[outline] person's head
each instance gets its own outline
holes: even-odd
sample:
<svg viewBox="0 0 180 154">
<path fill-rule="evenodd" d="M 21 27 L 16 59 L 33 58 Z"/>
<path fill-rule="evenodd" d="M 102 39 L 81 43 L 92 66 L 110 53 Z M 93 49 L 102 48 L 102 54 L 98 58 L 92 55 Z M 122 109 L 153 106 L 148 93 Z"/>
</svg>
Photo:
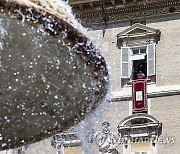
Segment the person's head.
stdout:
<svg viewBox="0 0 180 154">
<path fill-rule="evenodd" d="M 109 129 L 110 123 L 106 121 L 102 123 L 102 127 L 104 132 L 109 132 Z"/>
<path fill-rule="evenodd" d="M 110 123 L 106 121 L 102 123 L 102 127 L 105 128 L 109 127 L 110 125 Z"/>
</svg>

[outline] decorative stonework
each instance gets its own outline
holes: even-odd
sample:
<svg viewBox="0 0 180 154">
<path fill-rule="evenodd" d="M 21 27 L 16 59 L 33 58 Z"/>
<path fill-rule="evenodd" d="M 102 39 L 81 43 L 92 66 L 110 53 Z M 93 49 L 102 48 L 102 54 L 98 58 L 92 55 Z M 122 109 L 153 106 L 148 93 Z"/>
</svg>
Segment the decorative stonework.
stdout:
<svg viewBox="0 0 180 154">
<path fill-rule="evenodd" d="M 77 18 L 80 18 L 83 25 L 88 27 L 92 27 L 94 25 L 101 25 L 105 23 L 104 19 L 103 21 L 104 16 L 104 12 L 108 18 L 107 24 L 114 23 L 122 21 L 129 20 L 144 18 L 147 18 L 155 16 L 159 16 L 176 13 L 180 13 L 180 1 L 178 0 L 174 1 L 170 0 L 172 1 L 165 1 L 160 3 L 159 1 L 157 2 L 143 4 L 133 5 L 117 5 L 114 7 L 105 8 L 103 13 L 102 9 L 93 9 L 89 10 L 85 9 L 80 9 L 74 8 L 74 12 L 75 12 Z"/>
<path fill-rule="evenodd" d="M 148 99 L 149 98 L 164 97 L 178 95 L 180 95 L 180 85 L 175 85 L 177 86 L 164 86 L 157 88 L 158 87 L 152 88 L 153 87 L 149 88 L 147 95 Z M 124 101 L 130 101 L 132 100 L 132 96 L 131 89 L 129 90 L 124 93 L 121 91 L 115 93 L 111 93 L 112 97 L 109 101 L 111 102 Z M 150 90 L 151 88 L 151 92 Z"/>
<path fill-rule="evenodd" d="M 129 116 L 125 118 L 119 123 L 118 127 L 118 131 L 121 137 L 130 136 L 140 136 L 138 135 L 142 134 L 141 137 L 144 135 L 151 136 L 152 134 L 158 136 L 160 136 L 162 133 L 162 123 L 160 123 L 157 119 L 150 115 L 142 113 L 137 113 L 139 114 L 134 114 Z M 144 130 L 140 132 L 139 130 Z M 141 122 L 141 123 L 138 122 L 142 121 Z"/>
<path fill-rule="evenodd" d="M 158 138 L 162 133 L 162 123 L 161 123 L 156 119 L 152 116 L 147 114 L 141 113 L 143 114 L 134 114 L 129 116 L 125 118 L 120 122 L 118 126 L 118 130 L 119 136 L 121 136 L 124 140 L 125 141 L 124 144 L 125 148 L 129 148 L 128 147 L 129 142 L 133 143 L 145 143 L 150 142 L 154 147 Z"/>
<path fill-rule="evenodd" d="M 146 26 L 138 23 L 135 24 L 128 28 L 118 34 L 117 35 L 117 39 L 121 39 L 124 40 L 122 39 L 136 38 L 136 39 L 140 37 L 143 38 L 149 37 L 148 38 L 150 37 L 148 36 L 153 36 L 157 37 L 155 36 L 160 35 L 160 30 L 149 27 Z"/>
</svg>

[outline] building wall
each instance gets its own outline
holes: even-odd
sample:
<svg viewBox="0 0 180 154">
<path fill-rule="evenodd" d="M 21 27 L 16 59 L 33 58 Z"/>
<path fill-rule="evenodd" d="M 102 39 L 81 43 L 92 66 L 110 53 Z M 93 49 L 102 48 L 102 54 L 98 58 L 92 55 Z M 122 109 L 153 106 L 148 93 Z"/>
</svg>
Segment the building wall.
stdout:
<svg viewBox="0 0 180 154">
<path fill-rule="evenodd" d="M 147 25 L 153 28 L 160 29 L 161 33 L 160 41 L 159 42 L 157 46 L 156 55 L 156 62 L 157 70 L 156 68 L 157 76 L 157 85 L 175 85 L 180 83 L 180 65 L 179 61 L 180 53 L 180 42 L 177 40 L 180 40 L 180 34 L 179 36 L 180 30 L 179 26 L 180 24 L 180 15 L 173 15 L 175 16 L 164 17 L 152 19 L 148 20 L 148 24 Z"/>
<path fill-rule="evenodd" d="M 164 86 L 165 90 L 169 85 L 180 85 L 180 65 L 179 61 L 180 53 L 180 34 L 180 15 L 176 15 L 168 16 L 153 18 L 147 20 L 147 26 L 157 29 L 161 31 L 160 41 L 158 43 L 156 47 L 156 83 L 154 87 Z M 179 123 L 180 115 L 180 102 L 179 104 L 180 97 L 179 95 L 175 95 L 171 96 L 152 98 L 148 100 L 150 108 L 149 113 L 161 122 L 163 126 L 162 139 L 165 137 L 171 137 L 175 139 L 174 143 L 160 143 L 164 141 L 159 141 L 157 148 L 157 154 L 165 154 L 179 154 L 180 148 L 180 121 Z M 111 85 L 110 92 L 115 92 L 119 91 L 119 93 L 126 90 L 125 88 L 121 89 L 121 82 L 120 78 L 121 74 L 120 70 L 121 68 L 121 56 L 120 49 L 118 49 L 116 44 L 117 40 L 116 35 L 120 32 L 126 29 L 130 26 L 130 22 L 125 22 L 118 25 L 109 26 L 106 31 L 104 38 L 102 30 L 93 30 L 89 31 L 89 34 L 97 38 L 97 41 L 102 48 L 102 54 L 105 58 L 109 68 Z M 112 102 L 109 107 L 109 111 L 104 110 L 103 114 L 105 118 L 109 119 L 113 131 L 117 130 L 117 126 L 121 119 L 128 116 L 130 107 L 128 102 Z"/>
<path fill-rule="evenodd" d="M 178 40 L 180 39 L 180 34 L 179 36 L 180 30 L 179 26 L 180 22 L 180 15 L 173 15 L 175 16 L 162 17 L 147 19 L 147 26 L 151 27 L 152 28 L 159 29 L 161 32 L 160 40 L 157 45 L 156 48 L 156 74 L 157 86 L 166 85 L 174 85 L 179 83 L 180 79 L 180 65 L 179 60 L 180 54 L 179 50 L 180 44 Z M 102 54 L 105 58 L 109 67 L 109 70 L 111 78 L 111 91 L 117 91 L 121 90 L 121 81 L 120 77 L 121 73 L 120 71 L 121 67 L 121 53 L 120 49 L 117 48 L 117 39 L 116 35 L 120 32 L 126 29 L 130 26 L 130 22 L 123 22 L 123 23 L 116 25 L 115 24 L 108 27 L 105 33 L 105 35 L 103 38 L 103 34 L 102 30 L 93 30 L 89 31 L 89 33 L 92 37 L 96 38 L 98 43 L 102 48 Z"/>
<path fill-rule="evenodd" d="M 158 154 L 165 154 L 163 153 L 170 154 L 179 154 L 180 148 L 180 120 L 179 122 L 180 116 L 180 104 L 179 99 L 180 101 L 180 95 L 176 96 L 171 96 L 155 98 L 151 99 L 151 114 L 161 122 L 162 122 L 162 126 L 163 130 L 162 131 L 162 135 L 161 135 L 163 139 L 166 137 L 173 137 L 174 139 L 174 144 L 171 140 L 171 143 L 162 143 L 162 141 L 158 141 L 160 142 L 158 145 Z"/>
</svg>

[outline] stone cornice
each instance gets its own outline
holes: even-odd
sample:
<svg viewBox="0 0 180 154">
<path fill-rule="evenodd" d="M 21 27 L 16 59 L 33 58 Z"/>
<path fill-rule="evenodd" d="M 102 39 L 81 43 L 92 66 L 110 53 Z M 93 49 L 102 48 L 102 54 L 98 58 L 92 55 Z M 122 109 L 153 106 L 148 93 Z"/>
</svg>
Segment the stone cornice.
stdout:
<svg viewBox="0 0 180 154">
<path fill-rule="evenodd" d="M 180 13 L 180 1 L 178 0 L 171 1 L 173 0 L 169 1 L 163 1 L 161 4 L 158 0 L 158 2 L 150 3 L 135 5 L 128 5 L 124 6 L 120 5 L 119 7 L 118 5 L 115 7 L 105 8 L 105 13 L 108 18 L 107 24 L 115 23 L 127 20 L 130 20 L 143 18 L 147 18 L 156 16 L 160 16 L 170 14 Z M 80 18 L 81 22 L 84 26 L 90 27 L 98 25 L 102 25 L 106 22 L 103 19 L 104 15 L 103 11 L 100 9 L 83 10 L 82 12 L 82 9 L 74 9 L 74 13 L 75 13 L 77 18 Z"/>
<path fill-rule="evenodd" d="M 169 96 L 180 95 L 180 85 L 176 85 L 162 86 L 148 85 L 147 90 L 147 96 L 148 98 L 165 97 Z M 131 88 L 133 87 L 126 87 L 126 89 L 123 89 L 123 91 L 112 92 L 110 96 L 111 98 L 109 100 L 110 102 L 123 101 L 128 101 L 132 100 L 132 90 Z"/>
</svg>

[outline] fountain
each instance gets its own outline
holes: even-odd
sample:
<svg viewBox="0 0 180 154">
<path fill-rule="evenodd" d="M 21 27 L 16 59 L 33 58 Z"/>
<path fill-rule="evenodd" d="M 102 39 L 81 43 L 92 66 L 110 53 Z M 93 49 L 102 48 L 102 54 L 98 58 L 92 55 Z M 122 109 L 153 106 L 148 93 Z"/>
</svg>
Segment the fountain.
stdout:
<svg viewBox="0 0 180 154">
<path fill-rule="evenodd" d="M 104 58 L 100 55 L 96 46 L 86 36 L 79 24 L 74 21 L 73 17 L 66 8 L 61 0 L 1 0 L 0 5 L 0 80 L 0 150 L 15 148 L 27 144 L 39 141 L 55 134 L 60 131 L 64 131 L 79 122 L 99 104 L 104 98 L 107 92 L 108 78 L 108 72 Z"/>
</svg>

